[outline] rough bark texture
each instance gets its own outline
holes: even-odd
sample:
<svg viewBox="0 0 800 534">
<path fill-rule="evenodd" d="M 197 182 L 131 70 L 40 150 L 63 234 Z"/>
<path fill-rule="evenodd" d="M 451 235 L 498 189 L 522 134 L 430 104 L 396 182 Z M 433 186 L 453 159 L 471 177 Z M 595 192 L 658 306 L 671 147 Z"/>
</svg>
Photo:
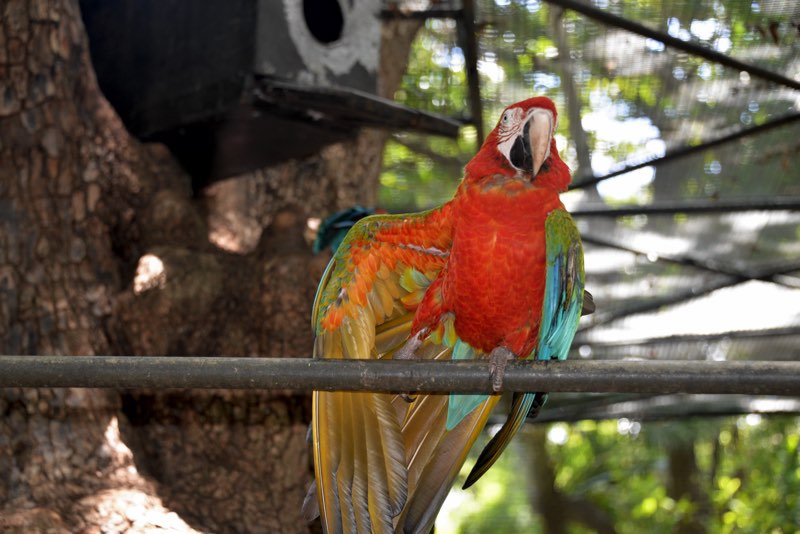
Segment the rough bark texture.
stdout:
<svg viewBox="0 0 800 534">
<path fill-rule="evenodd" d="M 97 88 L 77 0 L 9 0 L 0 2 L 0 354 L 138 354 L 308 357 L 312 349 L 308 320 L 314 288 L 327 258 L 312 258 L 302 237 L 307 216 L 322 216 L 341 206 L 372 201 L 386 133 L 365 130 L 352 142 L 328 147 L 319 155 L 214 185 L 203 199 L 191 196 L 190 181 L 162 145 L 144 145 L 131 138 Z M 117 392 L 71 389 L 0 389 L 0 531 L 115 532 L 142 530 L 304 532 L 299 507 L 311 476 L 305 440 L 309 415 L 306 396 L 280 392 Z M 382 87 L 386 95 L 399 80 L 415 25 L 395 25 L 386 30 Z"/>
</svg>

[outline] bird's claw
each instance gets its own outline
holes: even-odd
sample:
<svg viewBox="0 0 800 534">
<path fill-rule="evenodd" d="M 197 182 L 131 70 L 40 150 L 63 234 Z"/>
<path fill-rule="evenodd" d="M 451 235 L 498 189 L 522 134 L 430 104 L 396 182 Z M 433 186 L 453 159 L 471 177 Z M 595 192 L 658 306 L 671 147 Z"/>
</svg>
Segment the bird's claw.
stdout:
<svg viewBox="0 0 800 534">
<path fill-rule="evenodd" d="M 489 354 L 490 370 L 492 381 L 492 386 L 495 393 L 502 391 L 505 372 L 508 362 L 514 359 L 515 355 L 508 349 L 504 347 L 497 347 Z"/>
<path fill-rule="evenodd" d="M 394 354 L 393 359 L 398 360 L 415 360 L 420 358 L 416 353 L 417 349 L 422 345 L 422 338 L 426 332 L 424 329 L 412 337 Z M 398 396 L 407 403 L 411 403 L 416 400 L 416 396 L 409 393 L 399 393 Z"/>
<path fill-rule="evenodd" d="M 395 353 L 392 358 L 395 360 L 410 360 L 419 359 L 418 354 L 417 356 L 416 351 L 422 344 L 422 337 L 425 331 L 421 331 L 412 337 L 399 349 Z"/>
</svg>

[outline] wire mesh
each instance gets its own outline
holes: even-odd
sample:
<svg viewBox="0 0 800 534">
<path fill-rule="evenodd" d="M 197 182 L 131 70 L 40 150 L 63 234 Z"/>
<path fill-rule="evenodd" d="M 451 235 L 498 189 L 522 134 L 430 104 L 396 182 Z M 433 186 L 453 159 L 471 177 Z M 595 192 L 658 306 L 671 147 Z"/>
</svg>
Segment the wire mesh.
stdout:
<svg viewBox="0 0 800 534">
<path fill-rule="evenodd" d="M 791 88 L 800 73 L 800 4 L 784 1 L 585 2 L 586 7 L 621 17 L 672 38 L 755 67 L 750 73 L 671 46 L 556 4 L 534 0 L 485 0 L 476 2 L 478 60 L 484 121 L 490 129 L 504 106 L 540 93 L 553 98 L 560 112 L 557 142 L 562 155 L 574 171 L 574 183 L 720 139 L 797 114 L 800 109 L 800 91 Z M 570 357 L 667 359 L 696 358 L 741 360 L 798 357 L 798 334 L 784 334 L 786 329 L 800 328 L 800 278 L 792 263 L 800 260 L 800 211 L 762 211 L 746 209 L 715 213 L 674 213 L 629 215 L 615 218 L 579 217 L 581 233 L 629 246 L 640 254 L 586 242 L 587 287 L 594 294 L 598 312 L 584 319 Z M 800 152 L 800 121 L 786 120 L 782 125 L 623 174 L 563 195 L 567 208 L 584 211 L 629 206 L 752 204 L 800 200 L 800 175 L 793 163 Z M 462 35 L 455 20 L 429 20 L 421 33 L 398 99 L 421 108 L 469 117 Z M 424 172 L 429 183 L 436 183 L 436 194 L 422 201 L 421 208 L 446 201 L 460 178 L 460 168 L 475 151 L 475 134 L 468 129 L 458 144 L 428 143 Z M 415 185 L 411 163 L 420 153 L 411 149 L 393 160 L 391 147 L 384 177 L 405 179 L 410 192 L 397 206 L 406 210 L 424 196 Z M 719 272 L 664 260 L 683 256 L 719 268 Z M 772 283 L 731 276 L 730 271 L 753 275 L 775 272 Z M 759 67 L 789 81 L 787 85 L 758 76 Z M 396 163 L 404 161 L 408 175 L 397 171 Z M 425 143 L 405 137 L 406 147 Z M 382 198 L 391 206 L 393 197 L 386 193 Z M 457 11 L 461 4 L 447 3 Z"/>
</svg>

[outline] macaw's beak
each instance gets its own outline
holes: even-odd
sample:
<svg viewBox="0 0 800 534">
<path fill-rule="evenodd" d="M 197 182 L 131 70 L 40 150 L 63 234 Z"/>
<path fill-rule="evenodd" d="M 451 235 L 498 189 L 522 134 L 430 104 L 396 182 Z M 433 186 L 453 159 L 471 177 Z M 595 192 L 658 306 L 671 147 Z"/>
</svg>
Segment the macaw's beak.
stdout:
<svg viewBox="0 0 800 534">
<path fill-rule="evenodd" d="M 542 109 L 532 109 L 523 127 L 522 134 L 515 139 L 510 152 L 510 161 L 517 168 L 530 172 L 533 178 L 537 175 L 543 164 L 549 156 L 553 127 L 553 117 L 549 111 Z"/>
</svg>

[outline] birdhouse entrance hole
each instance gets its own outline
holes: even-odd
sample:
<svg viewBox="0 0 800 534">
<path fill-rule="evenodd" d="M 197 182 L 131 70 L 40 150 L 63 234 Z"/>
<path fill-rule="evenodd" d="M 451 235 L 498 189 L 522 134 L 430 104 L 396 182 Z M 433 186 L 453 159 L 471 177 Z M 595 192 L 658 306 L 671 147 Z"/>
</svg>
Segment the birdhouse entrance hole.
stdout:
<svg viewBox="0 0 800 534">
<path fill-rule="evenodd" d="M 342 34 L 344 20 L 341 8 L 337 0 L 303 0 L 303 13 L 306 24 L 310 32 L 317 41 L 324 44 L 332 43 L 340 39 Z"/>
</svg>

